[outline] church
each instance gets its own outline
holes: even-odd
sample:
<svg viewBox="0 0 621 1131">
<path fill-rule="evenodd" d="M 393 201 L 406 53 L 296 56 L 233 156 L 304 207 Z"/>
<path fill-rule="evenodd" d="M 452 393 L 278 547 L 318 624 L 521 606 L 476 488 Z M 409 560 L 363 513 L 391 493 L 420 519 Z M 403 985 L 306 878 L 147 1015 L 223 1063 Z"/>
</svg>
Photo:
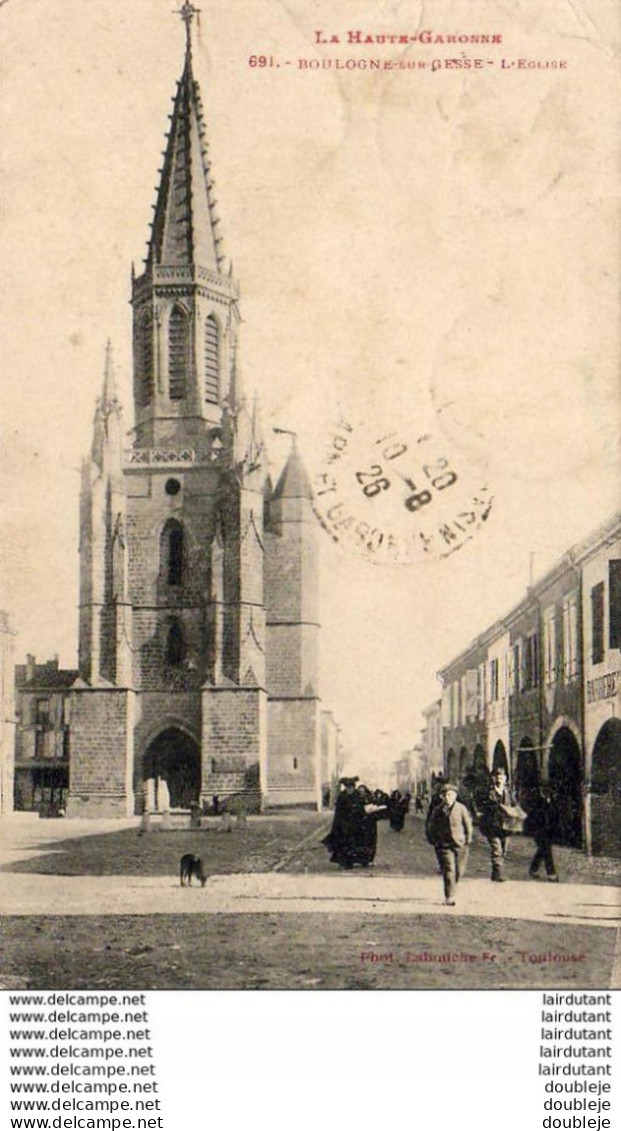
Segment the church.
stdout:
<svg viewBox="0 0 621 1131">
<path fill-rule="evenodd" d="M 250 812 L 278 806 L 322 804 L 321 720 L 318 692 L 318 531 L 311 486 L 294 438 L 287 463 L 275 483 L 271 482 L 256 404 L 248 403 L 240 383 L 238 363 L 239 287 L 223 260 L 200 89 L 193 75 L 191 27 L 195 9 L 187 1 L 180 10 L 186 26 L 185 60 L 174 101 L 143 273 L 132 276 L 134 426 L 129 434 L 117 393 L 111 347 L 106 352 L 102 391 L 95 410 L 91 451 L 82 468 L 80 507 L 79 665 L 63 688 L 60 711 L 68 771 L 66 809 L 67 817 L 127 815 L 234 799 Z M 33 665 L 30 687 L 27 666 L 19 670 L 18 691 L 24 731 L 26 700 L 46 697 L 42 666 Z M 28 760 L 18 749 L 18 766 Z"/>
</svg>

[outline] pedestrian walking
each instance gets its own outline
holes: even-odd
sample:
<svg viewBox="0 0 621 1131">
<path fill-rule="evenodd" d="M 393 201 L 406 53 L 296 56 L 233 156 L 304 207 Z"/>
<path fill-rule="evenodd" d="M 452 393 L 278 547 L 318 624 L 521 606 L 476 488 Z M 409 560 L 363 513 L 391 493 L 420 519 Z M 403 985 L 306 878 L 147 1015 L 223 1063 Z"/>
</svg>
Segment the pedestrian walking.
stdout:
<svg viewBox="0 0 621 1131">
<path fill-rule="evenodd" d="M 358 777 L 342 777 L 340 781 L 341 789 L 336 800 L 332 825 L 330 831 L 322 842 L 330 852 L 330 861 L 346 869 L 351 869 L 358 860 L 360 845 L 364 840 L 363 827 L 365 815 L 364 802 L 357 790 Z"/>
<path fill-rule="evenodd" d="M 399 790 L 395 790 L 390 796 L 387 807 L 390 827 L 394 832 L 400 832 L 404 829 L 405 818 L 409 810 L 410 804 L 409 795 L 402 796 Z"/>
<path fill-rule="evenodd" d="M 472 821 L 467 807 L 457 800 L 458 790 L 452 782 L 444 782 L 439 791 L 437 798 L 430 807 L 426 818 L 425 831 L 427 839 L 433 846 L 443 879 L 445 902 L 446 906 L 455 906 L 456 887 L 465 872 L 470 844 L 472 839 Z"/>
<path fill-rule="evenodd" d="M 329 849 L 331 862 L 338 864 L 342 868 L 350 870 L 356 865 L 367 868 L 374 862 L 377 845 L 377 821 L 387 815 L 387 809 L 374 804 L 372 795 L 365 785 L 358 785 L 359 777 L 344 777 L 339 780 L 342 788 L 336 800 L 331 830 L 321 842 Z"/>
<path fill-rule="evenodd" d="M 559 878 L 554 859 L 552 845 L 553 841 L 554 813 L 550 795 L 546 789 L 538 786 L 529 797 L 527 807 L 527 815 L 524 828 L 526 835 L 532 836 L 535 842 L 536 850 L 529 865 L 529 876 L 534 879 L 538 877 L 540 866 L 544 864 L 547 877 L 550 882 L 558 882 Z"/>
<path fill-rule="evenodd" d="M 491 880 L 495 882 L 505 882 L 504 865 L 510 833 L 518 831 L 517 826 L 521 828 L 525 814 L 517 804 L 510 789 L 504 769 L 500 767 L 493 771 L 490 786 L 482 801 L 480 825 L 481 831 L 488 841 L 491 857 Z"/>
</svg>

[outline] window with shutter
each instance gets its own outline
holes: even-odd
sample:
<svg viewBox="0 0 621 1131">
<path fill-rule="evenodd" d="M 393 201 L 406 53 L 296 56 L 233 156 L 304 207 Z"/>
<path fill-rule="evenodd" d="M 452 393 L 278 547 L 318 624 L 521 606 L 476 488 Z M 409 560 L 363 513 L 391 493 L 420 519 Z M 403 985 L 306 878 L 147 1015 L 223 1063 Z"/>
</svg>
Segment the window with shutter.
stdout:
<svg viewBox="0 0 621 1131">
<path fill-rule="evenodd" d="M 614 559 L 609 562 L 609 647 L 617 649 L 621 647 L 621 559 Z"/>
<path fill-rule="evenodd" d="M 592 663 L 595 664 L 602 662 L 604 655 L 604 581 L 594 586 L 591 590 L 592 634 Z"/>
</svg>

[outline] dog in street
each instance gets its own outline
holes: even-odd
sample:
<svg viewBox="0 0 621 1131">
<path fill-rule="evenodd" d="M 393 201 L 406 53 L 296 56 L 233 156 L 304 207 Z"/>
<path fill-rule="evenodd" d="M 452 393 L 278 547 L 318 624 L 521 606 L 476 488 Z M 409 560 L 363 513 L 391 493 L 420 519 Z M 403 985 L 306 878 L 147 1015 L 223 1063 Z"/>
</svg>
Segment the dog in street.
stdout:
<svg viewBox="0 0 621 1131">
<path fill-rule="evenodd" d="M 192 878 L 194 877 L 199 880 L 202 887 L 204 887 L 207 877 L 204 872 L 202 859 L 196 855 L 190 854 L 186 854 L 181 857 L 180 864 L 180 882 L 181 886 L 192 886 Z"/>
</svg>

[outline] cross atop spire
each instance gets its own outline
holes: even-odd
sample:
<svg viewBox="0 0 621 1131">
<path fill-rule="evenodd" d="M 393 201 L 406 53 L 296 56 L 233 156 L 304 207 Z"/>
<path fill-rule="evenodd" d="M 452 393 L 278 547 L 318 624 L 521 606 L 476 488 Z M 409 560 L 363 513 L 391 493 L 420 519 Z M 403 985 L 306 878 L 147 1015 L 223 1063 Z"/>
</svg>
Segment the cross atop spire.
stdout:
<svg viewBox="0 0 621 1131">
<path fill-rule="evenodd" d="M 188 54 L 191 53 L 191 27 L 194 16 L 200 14 L 200 9 L 196 8 L 189 0 L 184 0 L 182 7 L 174 11 L 180 15 L 186 27 L 186 49 Z"/>
</svg>

